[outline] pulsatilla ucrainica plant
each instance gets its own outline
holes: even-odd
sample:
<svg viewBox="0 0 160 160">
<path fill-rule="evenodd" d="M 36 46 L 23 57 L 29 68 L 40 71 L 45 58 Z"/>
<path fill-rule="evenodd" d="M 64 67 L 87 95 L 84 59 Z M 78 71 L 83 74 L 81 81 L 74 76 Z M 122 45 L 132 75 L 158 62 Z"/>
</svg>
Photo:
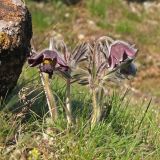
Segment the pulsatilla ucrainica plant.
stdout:
<svg viewBox="0 0 160 160">
<path fill-rule="evenodd" d="M 107 104 L 107 86 L 109 86 L 109 82 L 116 81 L 120 81 L 121 79 L 128 78 L 129 75 L 135 75 L 136 71 L 136 66 L 132 63 L 135 58 L 137 51 L 132 45 L 123 41 L 118 41 L 120 40 L 115 41 L 109 37 L 101 37 L 94 42 L 90 42 L 88 56 L 86 65 L 84 68 L 86 69 L 80 69 L 79 74 L 75 75 L 78 80 L 79 83 L 83 85 L 87 85 L 90 89 L 90 94 L 91 92 L 93 110 L 91 116 L 91 127 L 94 127 L 96 123 L 100 121 L 103 117 L 102 117 L 104 110 Z"/>
<path fill-rule="evenodd" d="M 65 74 L 68 72 L 69 68 L 67 65 L 59 55 L 57 51 L 53 46 L 51 42 L 50 40 L 50 44 L 49 48 L 44 50 L 39 53 L 38 53 L 35 51 L 33 51 L 31 57 L 28 58 L 28 62 L 31 68 L 32 67 L 38 66 L 41 79 L 44 89 L 50 114 L 53 119 L 55 120 L 59 117 L 58 116 L 57 108 L 54 96 L 51 89 L 49 80 L 52 76 L 55 70 L 58 70 L 65 73 Z"/>
<path fill-rule="evenodd" d="M 134 76 L 136 72 L 136 68 L 133 62 L 135 58 L 138 50 L 133 47 L 135 46 L 128 43 L 120 40 L 113 40 L 111 37 L 104 36 L 94 41 L 81 43 L 75 48 L 73 52 L 69 51 L 69 50 L 63 40 L 57 41 L 51 38 L 49 49 L 43 50 L 40 54 L 36 54 L 28 59 L 28 62 L 32 68 L 33 67 L 38 65 L 47 100 L 51 116 L 52 116 L 56 119 L 58 117 L 56 104 L 52 93 L 50 88 L 49 81 L 53 74 L 59 72 L 65 78 L 66 82 L 66 93 L 65 108 L 66 116 L 68 124 L 74 124 L 71 108 L 71 83 L 76 82 L 89 87 L 92 99 L 92 105 L 93 110 L 91 116 L 91 127 L 94 127 L 99 121 L 103 119 L 104 113 L 108 106 L 108 92 L 107 88 L 110 84 L 110 82 L 118 82 L 124 79 L 129 78 L 130 75 Z M 83 62 L 83 65 L 79 66 L 80 62 Z"/>
<path fill-rule="evenodd" d="M 42 84 L 43 84 L 46 97 L 49 108 L 50 114 L 53 119 L 56 120 L 58 116 L 57 107 L 55 101 L 55 99 L 52 93 L 50 84 L 49 83 L 49 78 L 53 78 L 52 77 L 53 74 L 60 73 L 66 81 L 66 100 L 64 108 L 65 109 L 67 121 L 69 125 L 74 123 L 74 122 L 71 109 L 71 95 L 70 97 L 71 87 L 72 73 L 77 67 L 80 62 L 86 59 L 87 43 L 83 43 L 79 45 L 75 48 L 73 52 L 69 52 L 67 47 L 64 41 L 57 41 L 52 38 L 50 40 L 50 44 L 49 49 L 44 50 L 38 54 L 34 54 L 34 55 L 28 58 L 28 63 L 29 63 L 31 67 L 38 66 L 39 68 Z"/>
</svg>

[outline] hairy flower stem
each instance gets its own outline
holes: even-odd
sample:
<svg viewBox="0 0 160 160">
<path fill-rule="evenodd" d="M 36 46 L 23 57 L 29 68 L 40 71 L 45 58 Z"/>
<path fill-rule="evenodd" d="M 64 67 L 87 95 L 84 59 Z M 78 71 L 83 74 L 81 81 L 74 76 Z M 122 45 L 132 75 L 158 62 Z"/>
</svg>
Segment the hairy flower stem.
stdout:
<svg viewBox="0 0 160 160">
<path fill-rule="evenodd" d="M 65 109 L 67 121 L 69 126 L 73 124 L 73 120 L 71 106 L 71 92 L 70 94 L 71 90 L 71 86 L 70 79 L 67 79 L 66 82 L 66 102 Z"/>
<path fill-rule="evenodd" d="M 40 75 L 42 83 L 45 93 L 46 99 L 47 99 L 47 103 L 49 108 L 49 112 L 51 117 L 54 121 L 57 120 L 58 116 L 57 108 L 56 104 L 55 99 L 51 90 L 49 83 L 49 75 L 48 73 L 40 72 Z"/>
<path fill-rule="evenodd" d="M 92 90 L 92 101 L 93 109 L 91 117 L 91 128 L 95 128 L 93 127 L 100 121 L 101 115 L 101 108 L 98 104 L 96 95 L 96 91 L 94 90 Z"/>
</svg>

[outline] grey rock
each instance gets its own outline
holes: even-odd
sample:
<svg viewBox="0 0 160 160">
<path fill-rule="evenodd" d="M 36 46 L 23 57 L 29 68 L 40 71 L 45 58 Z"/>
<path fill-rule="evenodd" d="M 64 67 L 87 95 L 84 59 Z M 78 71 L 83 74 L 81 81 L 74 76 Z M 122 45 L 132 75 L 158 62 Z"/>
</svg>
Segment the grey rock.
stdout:
<svg viewBox="0 0 160 160">
<path fill-rule="evenodd" d="M 32 35 L 32 29 L 31 16 L 27 8 L 23 2 L 19 0 L 1 0 L 0 3 L 0 63 L 0 97 L 3 97 L 7 95 L 14 88 L 21 73 L 23 65 L 26 59 L 27 55 L 30 51 L 31 45 L 30 47 L 30 42 Z"/>
</svg>

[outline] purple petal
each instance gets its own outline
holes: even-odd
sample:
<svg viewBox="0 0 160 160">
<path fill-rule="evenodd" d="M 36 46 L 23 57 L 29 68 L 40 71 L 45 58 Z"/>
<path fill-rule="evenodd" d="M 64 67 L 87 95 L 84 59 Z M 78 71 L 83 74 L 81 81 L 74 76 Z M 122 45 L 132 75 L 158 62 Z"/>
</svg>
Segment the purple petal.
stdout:
<svg viewBox="0 0 160 160">
<path fill-rule="evenodd" d="M 67 67 L 68 67 L 64 60 L 58 55 L 57 56 L 57 62 L 60 66 Z"/>
<path fill-rule="evenodd" d="M 42 52 L 44 56 L 44 60 L 47 59 L 48 60 L 52 60 L 52 61 L 56 59 L 57 59 L 58 54 L 54 51 L 50 50 L 45 50 Z"/>
<path fill-rule="evenodd" d="M 49 60 L 53 61 L 58 58 L 56 57 L 58 56 L 56 52 L 54 51 L 49 50 L 45 50 L 41 52 L 41 53 L 31 57 L 32 58 L 28 58 L 28 63 L 29 63 L 31 67 L 33 67 L 40 64 L 41 63 L 46 59 Z"/>
<path fill-rule="evenodd" d="M 57 63 L 61 66 L 67 67 L 67 65 L 61 56 L 56 52 L 52 50 L 46 50 L 43 52 L 44 58 L 44 59 L 48 59 L 53 61 L 54 60 L 56 59 Z"/>
<path fill-rule="evenodd" d="M 119 61 L 112 56 L 110 56 L 108 60 L 110 68 L 112 69 L 116 67 L 119 63 Z"/>
<path fill-rule="evenodd" d="M 109 61 L 109 65 L 111 68 L 115 68 L 117 63 L 118 64 L 119 64 L 124 61 L 128 58 L 134 59 L 135 55 L 136 57 L 137 50 L 132 47 L 132 46 L 125 42 L 121 41 L 115 41 L 111 46 L 109 52 L 110 52 L 109 55 L 110 55 L 108 61 Z"/>
<path fill-rule="evenodd" d="M 34 66 L 38 65 L 43 62 L 43 56 L 44 58 L 43 53 L 39 53 L 41 54 L 37 54 L 33 56 L 28 58 L 28 65 L 29 63 L 30 67 L 34 67 Z"/>
</svg>

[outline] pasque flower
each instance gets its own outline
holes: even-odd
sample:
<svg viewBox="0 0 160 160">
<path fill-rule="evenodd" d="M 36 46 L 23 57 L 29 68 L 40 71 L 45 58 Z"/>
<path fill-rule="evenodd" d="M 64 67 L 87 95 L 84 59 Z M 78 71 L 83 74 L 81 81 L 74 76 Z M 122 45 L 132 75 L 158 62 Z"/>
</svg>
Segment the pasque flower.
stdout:
<svg viewBox="0 0 160 160">
<path fill-rule="evenodd" d="M 52 92 L 51 87 L 49 82 L 49 78 L 51 78 L 55 70 L 61 73 L 67 77 L 69 76 L 68 71 L 70 70 L 68 66 L 58 52 L 51 43 L 53 42 L 51 40 L 50 42 L 49 49 L 46 49 L 42 51 L 38 54 L 34 53 L 31 57 L 28 58 L 28 64 L 32 67 L 38 66 L 40 71 L 40 75 L 42 83 L 45 93 L 50 114 L 53 119 L 56 120 L 58 116 L 58 113 L 56 104 L 54 96 Z"/>
<path fill-rule="evenodd" d="M 118 41 L 114 41 L 109 47 L 109 55 L 108 59 L 109 67 L 111 70 L 118 68 L 119 68 L 120 73 L 124 75 L 135 75 L 136 73 L 136 68 L 133 62 L 131 62 L 135 59 L 138 50 L 134 48 L 134 46 L 127 43 L 123 41 L 117 40 Z"/>
<path fill-rule="evenodd" d="M 40 71 L 43 72 L 48 73 L 50 77 L 52 76 L 53 72 L 58 70 L 59 71 L 66 74 L 69 69 L 69 68 L 63 59 L 63 58 L 60 57 L 60 54 L 58 54 L 58 51 L 52 50 L 46 50 L 48 49 L 45 50 L 41 52 L 39 53 L 41 54 L 35 54 L 31 57 L 28 58 L 28 62 L 30 66 L 30 67 L 34 67 L 38 65 L 39 65 Z"/>
<path fill-rule="evenodd" d="M 136 71 L 136 68 L 133 62 L 135 58 L 137 53 L 137 48 L 136 50 L 133 46 L 126 42 L 118 40 L 113 40 L 112 38 L 105 36 L 103 36 L 96 40 L 97 41 L 90 42 L 90 49 L 87 56 L 87 62 L 89 63 L 86 63 L 85 69 L 79 77 L 79 83 L 84 85 L 88 85 L 89 88 L 91 92 L 93 110 L 91 116 L 91 127 L 94 127 L 96 123 L 100 121 L 103 117 L 104 106 L 108 103 L 107 96 L 106 96 L 108 92 L 107 87 L 108 86 L 110 82 L 119 82 L 120 79 L 124 78 L 128 78 L 129 75 L 135 75 Z M 108 104 L 107 106 L 107 110 L 110 111 L 110 108 Z"/>
</svg>

